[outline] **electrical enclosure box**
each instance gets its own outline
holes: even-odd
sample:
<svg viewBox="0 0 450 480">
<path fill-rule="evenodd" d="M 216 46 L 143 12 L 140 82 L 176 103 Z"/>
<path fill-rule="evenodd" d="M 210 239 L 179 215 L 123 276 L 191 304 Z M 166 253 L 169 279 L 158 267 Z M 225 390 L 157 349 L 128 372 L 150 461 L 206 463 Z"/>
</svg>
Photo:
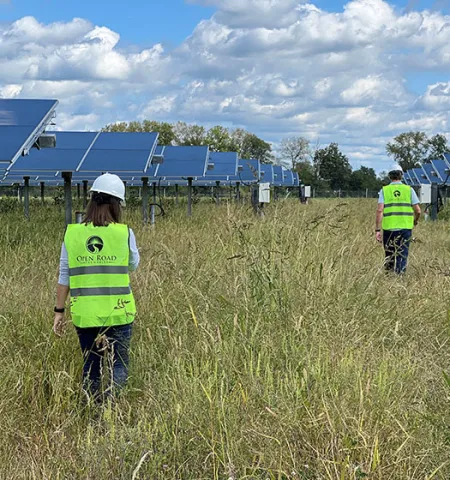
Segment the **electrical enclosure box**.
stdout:
<svg viewBox="0 0 450 480">
<path fill-rule="evenodd" d="M 259 186 L 259 203 L 270 203 L 270 183 L 260 183 Z"/>
<path fill-rule="evenodd" d="M 421 184 L 420 191 L 420 195 L 419 199 L 421 204 L 431 204 L 431 184 Z"/>
<path fill-rule="evenodd" d="M 305 186 L 304 189 L 304 193 L 305 191 L 304 196 L 307 198 L 311 198 L 311 186 Z"/>
</svg>

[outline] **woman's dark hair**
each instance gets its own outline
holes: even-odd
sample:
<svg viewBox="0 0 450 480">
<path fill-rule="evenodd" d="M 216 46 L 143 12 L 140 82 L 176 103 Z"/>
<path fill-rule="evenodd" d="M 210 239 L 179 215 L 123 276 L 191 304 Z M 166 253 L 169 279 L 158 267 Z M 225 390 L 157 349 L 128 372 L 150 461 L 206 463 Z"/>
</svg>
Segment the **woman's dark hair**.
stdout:
<svg viewBox="0 0 450 480">
<path fill-rule="evenodd" d="M 120 200 L 117 198 L 107 194 L 98 192 L 93 192 L 90 202 L 89 202 L 83 223 L 87 224 L 91 223 L 95 226 L 106 226 L 112 223 L 119 223 L 120 221 L 121 211 Z"/>
</svg>

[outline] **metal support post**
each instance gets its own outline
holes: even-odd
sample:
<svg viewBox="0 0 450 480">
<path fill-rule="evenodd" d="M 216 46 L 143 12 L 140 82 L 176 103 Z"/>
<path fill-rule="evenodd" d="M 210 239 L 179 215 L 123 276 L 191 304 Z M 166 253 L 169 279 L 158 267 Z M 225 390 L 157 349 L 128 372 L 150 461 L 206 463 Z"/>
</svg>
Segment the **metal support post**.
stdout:
<svg viewBox="0 0 450 480">
<path fill-rule="evenodd" d="M 192 188 L 193 178 L 189 176 L 188 181 L 188 217 L 191 217 L 192 215 Z"/>
<path fill-rule="evenodd" d="M 80 200 L 81 196 L 81 184 L 79 183 L 77 183 L 77 200 Z"/>
<path fill-rule="evenodd" d="M 258 215 L 259 205 L 259 185 L 252 185 L 251 188 L 251 202 L 253 209 L 255 215 Z"/>
<path fill-rule="evenodd" d="M 45 204 L 45 182 L 40 182 L 40 188 L 41 200 L 42 204 Z"/>
<path fill-rule="evenodd" d="M 155 211 L 157 198 L 156 195 L 156 182 L 153 182 L 153 192 L 151 210 L 151 225 L 154 225 L 155 223 Z"/>
<path fill-rule="evenodd" d="M 431 220 L 433 221 L 437 220 L 438 212 L 438 185 L 436 184 L 431 184 Z"/>
<path fill-rule="evenodd" d="M 29 181 L 30 177 L 25 175 L 24 180 L 24 211 L 25 217 L 28 221 L 29 219 Z"/>
<path fill-rule="evenodd" d="M 85 210 L 87 205 L 88 189 L 88 182 L 87 180 L 83 180 L 83 207 Z"/>
<path fill-rule="evenodd" d="M 240 188 L 240 182 L 236 182 L 236 201 L 239 205 L 241 201 Z"/>
<path fill-rule="evenodd" d="M 142 181 L 143 182 L 142 189 L 142 203 L 143 221 L 144 225 L 148 223 L 148 178 L 143 176 Z"/>
<path fill-rule="evenodd" d="M 220 204 L 220 181 L 216 181 L 216 206 L 219 206 Z"/>
<path fill-rule="evenodd" d="M 72 172 L 62 172 L 62 176 L 64 180 L 64 187 L 65 209 L 65 222 L 66 226 L 72 223 Z"/>
<path fill-rule="evenodd" d="M 179 204 L 179 186 L 177 183 L 175 186 L 175 201 L 177 207 Z"/>
</svg>

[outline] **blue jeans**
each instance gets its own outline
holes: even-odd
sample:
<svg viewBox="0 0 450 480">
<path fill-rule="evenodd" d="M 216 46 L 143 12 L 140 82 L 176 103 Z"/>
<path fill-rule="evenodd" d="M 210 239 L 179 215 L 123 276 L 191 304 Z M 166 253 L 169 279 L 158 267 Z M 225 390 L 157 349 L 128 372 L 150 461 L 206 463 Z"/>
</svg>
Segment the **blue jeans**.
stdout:
<svg viewBox="0 0 450 480">
<path fill-rule="evenodd" d="M 409 250 L 412 234 L 412 230 L 408 229 L 402 229 L 404 230 L 392 231 L 383 231 L 383 241 L 385 252 L 385 267 L 387 271 L 395 271 L 395 273 L 400 274 L 404 273 L 406 269 Z"/>
<path fill-rule="evenodd" d="M 114 386 L 114 390 L 121 389 L 126 383 L 128 378 L 129 356 L 129 350 L 132 331 L 132 324 L 118 326 L 106 327 L 82 328 L 76 327 L 84 359 L 83 374 L 83 382 L 84 388 L 94 396 L 98 401 L 101 397 L 102 389 L 102 381 L 104 378 L 105 362 L 109 377 L 111 387 L 106 390 L 105 395 L 111 395 Z"/>
</svg>

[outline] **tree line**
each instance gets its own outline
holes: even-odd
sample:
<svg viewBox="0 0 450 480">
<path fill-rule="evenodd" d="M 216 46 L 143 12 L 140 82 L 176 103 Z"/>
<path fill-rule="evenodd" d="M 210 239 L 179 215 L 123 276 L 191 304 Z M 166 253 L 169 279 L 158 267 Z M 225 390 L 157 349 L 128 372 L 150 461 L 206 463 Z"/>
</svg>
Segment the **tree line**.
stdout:
<svg viewBox="0 0 450 480">
<path fill-rule="evenodd" d="M 381 172 L 378 176 L 373 168 L 363 166 L 356 170 L 352 169 L 348 157 L 339 150 L 338 144 L 333 143 L 323 148 L 312 148 L 308 140 L 302 137 L 292 137 L 282 140 L 280 148 L 280 159 L 287 164 L 292 165 L 294 170 L 298 171 L 303 182 L 319 189 L 346 190 L 377 190 L 389 182 L 387 172 Z M 399 134 L 390 142 L 386 145 L 386 152 L 392 159 L 400 164 L 404 171 L 417 167 L 434 159 L 442 158 L 443 154 L 450 150 L 445 135 L 439 134 L 429 137 L 422 131 L 412 131 Z"/>
<path fill-rule="evenodd" d="M 141 122 L 136 121 L 111 124 L 103 128 L 103 131 L 114 132 L 159 132 L 159 144 L 167 146 L 169 145 L 186 146 L 204 146 L 208 145 L 212 151 L 221 152 L 237 152 L 241 158 L 254 158 L 258 159 L 263 163 L 272 163 L 276 160 L 272 153 L 272 149 L 271 145 L 252 133 L 240 128 L 232 129 L 228 129 L 220 125 L 207 129 L 200 125 L 178 122 L 174 124 L 163 122 L 145 120 Z"/>
<path fill-rule="evenodd" d="M 230 129 L 218 125 L 208 129 L 203 126 L 181 122 L 173 123 L 145 120 L 110 124 L 104 127 L 102 131 L 117 132 L 159 132 L 159 143 L 163 145 L 194 146 L 209 146 L 212 151 L 235 151 L 243 158 L 257 158 L 263 163 L 279 163 L 298 172 L 302 183 L 321 190 L 346 190 L 359 191 L 368 190 L 372 191 L 380 189 L 382 185 L 388 183 L 387 171 L 377 175 L 373 168 L 362 166 L 358 170 L 353 170 L 347 156 L 341 152 L 337 143 L 333 143 L 321 148 L 317 145 L 313 148 L 308 140 L 300 136 L 295 136 L 283 139 L 276 155 L 272 152 L 272 146 L 256 135 L 240 128 Z M 412 131 L 399 134 L 386 145 L 386 153 L 406 170 L 440 157 L 449 150 L 446 137 L 440 133 L 430 137 L 420 131 Z"/>
</svg>

